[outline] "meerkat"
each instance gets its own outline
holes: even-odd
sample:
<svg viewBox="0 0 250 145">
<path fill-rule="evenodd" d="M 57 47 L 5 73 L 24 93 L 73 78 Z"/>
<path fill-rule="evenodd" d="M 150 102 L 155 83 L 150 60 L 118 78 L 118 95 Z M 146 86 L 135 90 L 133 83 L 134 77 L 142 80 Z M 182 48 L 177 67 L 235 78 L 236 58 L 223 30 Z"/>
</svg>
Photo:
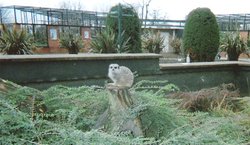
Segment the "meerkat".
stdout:
<svg viewBox="0 0 250 145">
<path fill-rule="evenodd" d="M 128 68 L 124 66 L 120 66 L 117 64 L 110 64 L 109 67 L 108 73 L 108 77 L 113 81 L 113 85 L 116 86 L 121 87 L 125 87 L 130 88 L 132 85 L 134 80 L 134 76 L 131 70 Z"/>
</svg>

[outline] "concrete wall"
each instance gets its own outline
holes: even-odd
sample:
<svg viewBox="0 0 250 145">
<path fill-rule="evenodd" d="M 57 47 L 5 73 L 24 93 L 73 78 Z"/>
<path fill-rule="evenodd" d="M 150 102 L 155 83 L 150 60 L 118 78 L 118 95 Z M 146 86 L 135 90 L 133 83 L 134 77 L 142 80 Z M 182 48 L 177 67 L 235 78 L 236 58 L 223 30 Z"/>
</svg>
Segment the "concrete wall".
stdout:
<svg viewBox="0 0 250 145">
<path fill-rule="evenodd" d="M 6 79 L 17 83 L 23 85 L 27 85 L 33 87 L 42 89 L 57 84 L 69 85 L 74 86 L 95 84 L 98 85 L 103 85 L 108 80 L 107 76 L 109 63 L 116 63 L 129 67 L 134 73 L 135 71 L 142 76 L 156 74 L 159 70 L 159 59 L 160 55 L 154 54 L 77 54 L 79 55 L 59 54 L 55 55 L 49 54 L 51 55 L 11 55 L 4 55 L 0 57 L 0 78 Z"/>
<path fill-rule="evenodd" d="M 250 95 L 249 77 L 250 75 L 250 63 L 246 62 L 239 62 L 235 61 L 233 62 L 229 61 L 225 61 L 223 62 L 216 62 L 198 63 L 194 63 L 186 64 L 188 63 L 176 64 L 164 64 L 160 65 L 162 73 L 159 77 L 168 80 L 170 82 L 175 84 L 183 90 L 199 90 L 199 89 L 212 87 L 225 83 L 234 83 L 240 90 L 242 95 Z"/>
<path fill-rule="evenodd" d="M 22 85 L 25 85 L 41 89 L 44 89 L 57 84 L 72 86 L 91 85 L 99 85 L 103 86 L 107 81 L 110 81 L 107 76 L 109 63 L 117 63 L 129 67 L 132 71 L 137 73 L 136 82 L 142 80 L 166 80 L 176 85 L 183 90 L 190 90 L 188 91 L 217 86 L 223 83 L 235 83 L 243 95 L 250 95 L 250 62 L 233 62 L 229 61 L 219 62 L 195 63 L 187 63 L 159 64 L 159 59 L 160 55 L 154 54 L 85 54 L 71 55 L 67 54 L 61 55 L 56 55 L 40 55 L 18 56 L 4 55 L 0 56 L 0 78 L 6 79 Z"/>
<path fill-rule="evenodd" d="M 240 87 L 241 92 L 249 96 L 250 96 L 250 64 L 244 64 L 246 65 L 241 65 L 241 66 L 238 71 L 234 72 L 236 73 L 236 79 L 238 83 L 238 87 L 239 85 Z"/>
</svg>

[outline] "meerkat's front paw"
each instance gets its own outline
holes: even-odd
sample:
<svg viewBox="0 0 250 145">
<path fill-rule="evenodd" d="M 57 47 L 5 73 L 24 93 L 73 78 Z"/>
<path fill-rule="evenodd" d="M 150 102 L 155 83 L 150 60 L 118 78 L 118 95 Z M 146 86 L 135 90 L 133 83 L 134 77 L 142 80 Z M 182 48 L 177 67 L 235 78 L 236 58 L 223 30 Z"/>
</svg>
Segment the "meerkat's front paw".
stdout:
<svg viewBox="0 0 250 145">
<path fill-rule="evenodd" d="M 114 84 L 116 83 L 108 83 L 107 85 L 106 83 L 106 88 L 111 89 L 117 89 L 119 87 Z"/>
</svg>

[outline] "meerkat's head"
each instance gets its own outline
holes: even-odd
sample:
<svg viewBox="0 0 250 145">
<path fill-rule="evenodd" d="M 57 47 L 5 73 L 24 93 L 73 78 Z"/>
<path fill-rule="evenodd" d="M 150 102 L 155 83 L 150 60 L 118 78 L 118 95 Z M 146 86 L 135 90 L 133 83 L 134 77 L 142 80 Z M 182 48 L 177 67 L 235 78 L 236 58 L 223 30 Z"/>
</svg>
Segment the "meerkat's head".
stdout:
<svg viewBox="0 0 250 145">
<path fill-rule="evenodd" d="M 120 66 L 117 64 L 110 64 L 109 67 L 109 71 L 112 71 L 110 72 L 115 73 L 119 71 L 120 70 Z"/>
</svg>

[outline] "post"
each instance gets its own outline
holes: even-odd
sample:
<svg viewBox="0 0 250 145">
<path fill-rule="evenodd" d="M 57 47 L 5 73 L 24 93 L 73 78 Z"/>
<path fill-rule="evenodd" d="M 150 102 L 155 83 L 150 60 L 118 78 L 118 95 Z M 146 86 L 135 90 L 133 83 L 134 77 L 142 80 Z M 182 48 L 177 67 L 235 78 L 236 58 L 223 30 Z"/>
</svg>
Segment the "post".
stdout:
<svg viewBox="0 0 250 145">
<path fill-rule="evenodd" d="M 122 29 L 122 21 L 121 23 L 122 19 L 122 14 L 121 5 L 119 2 L 118 9 L 118 51 L 120 54 L 121 50 L 121 34 L 122 32 L 121 33 Z"/>
</svg>

